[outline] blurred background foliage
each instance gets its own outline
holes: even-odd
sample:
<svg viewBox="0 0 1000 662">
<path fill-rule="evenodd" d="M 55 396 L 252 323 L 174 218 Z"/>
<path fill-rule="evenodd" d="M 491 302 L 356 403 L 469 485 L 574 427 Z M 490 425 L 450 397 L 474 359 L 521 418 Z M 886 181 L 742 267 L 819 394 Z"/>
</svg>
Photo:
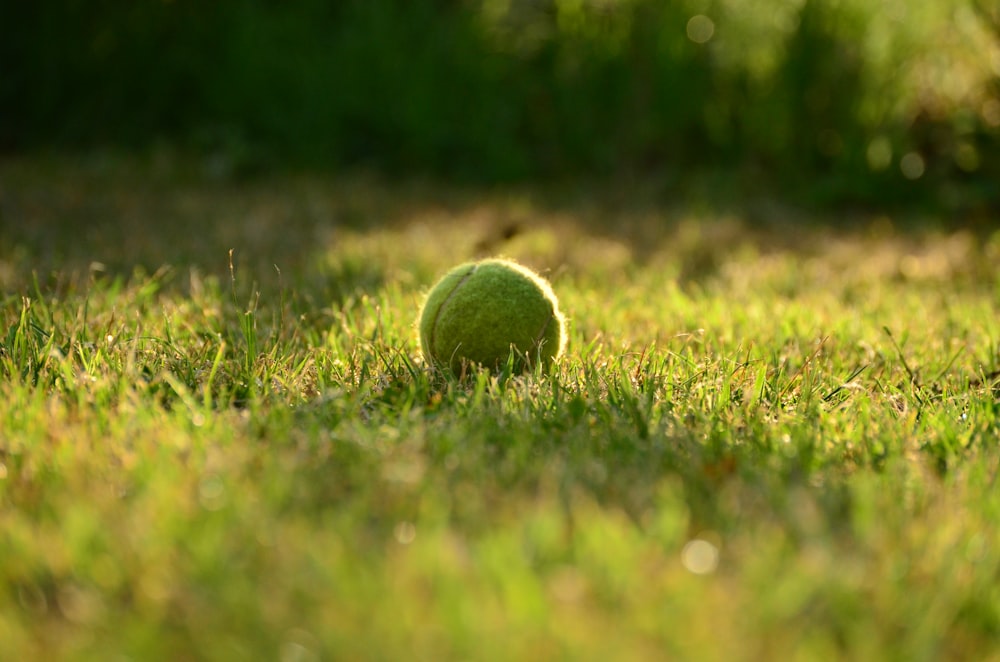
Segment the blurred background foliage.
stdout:
<svg viewBox="0 0 1000 662">
<path fill-rule="evenodd" d="M 145 150 L 166 147 L 213 156 L 235 173 L 275 167 L 370 168 L 396 175 L 417 173 L 478 184 L 575 177 L 677 177 L 693 171 L 740 171 L 807 202 L 872 205 L 906 201 L 937 202 L 965 211 L 996 210 L 1000 198 L 1000 6 L 993 0 L 341 0 L 215 0 L 41 0 L 4 3 L 0 9 L 0 151 L 77 150 L 105 147 Z"/>
</svg>

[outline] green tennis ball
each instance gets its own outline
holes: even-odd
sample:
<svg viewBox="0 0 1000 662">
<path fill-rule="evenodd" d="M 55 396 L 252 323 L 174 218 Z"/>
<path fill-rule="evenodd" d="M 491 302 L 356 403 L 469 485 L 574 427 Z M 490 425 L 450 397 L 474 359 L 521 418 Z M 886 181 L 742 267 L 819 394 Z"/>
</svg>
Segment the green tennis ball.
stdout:
<svg viewBox="0 0 1000 662">
<path fill-rule="evenodd" d="M 547 282 L 529 269 L 508 260 L 490 259 L 460 265 L 448 272 L 429 292 L 419 316 L 420 341 L 424 356 L 433 363 L 458 375 L 470 364 L 477 364 L 492 370 L 502 369 L 512 360 L 515 371 L 523 371 L 538 363 L 547 366 L 561 355 L 566 342 L 565 321 L 558 308 L 557 298 Z"/>
</svg>

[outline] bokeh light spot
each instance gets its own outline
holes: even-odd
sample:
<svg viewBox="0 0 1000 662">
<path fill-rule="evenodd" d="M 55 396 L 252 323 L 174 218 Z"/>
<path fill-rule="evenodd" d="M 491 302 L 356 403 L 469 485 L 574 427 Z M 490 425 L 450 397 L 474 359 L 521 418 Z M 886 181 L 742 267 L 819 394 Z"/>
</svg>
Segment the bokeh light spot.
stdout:
<svg viewBox="0 0 1000 662">
<path fill-rule="evenodd" d="M 402 521 L 397 524 L 394 529 L 394 536 L 397 542 L 402 545 L 409 545 L 416 539 L 416 529 L 413 523 L 406 521 Z"/>
<path fill-rule="evenodd" d="M 914 180 L 918 179 L 923 176 L 925 169 L 925 163 L 923 158 L 918 152 L 909 152 L 902 157 L 900 161 L 900 169 L 902 173 L 907 179 Z"/>
<path fill-rule="evenodd" d="M 204 509 L 211 511 L 215 511 L 220 509 L 226 504 L 226 495 L 225 486 L 222 480 L 216 475 L 209 475 L 200 482 L 198 490 L 198 494 L 199 502 Z"/>
<path fill-rule="evenodd" d="M 702 14 L 697 14 L 689 19 L 686 29 L 686 33 L 689 39 L 694 42 L 700 44 L 706 43 L 713 37 L 715 29 L 714 22 L 708 17 Z"/>
<path fill-rule="evenodd" d="M 881 136 L 872 140 L 869 144 L 866 153 L 869 168 L 874 171 L 883 171 L 889 166 L 892 160 L 893 152 L 891 143 L 887 137 Z"/>
<path fill-rule="evenodd" d="M 319 647 L 319 641 L 309 632 L 300 628 L 295 628 L 288 633 L 286 639 L 283 643 L 280 650 L 280 662 L 313 662 L 320 659 L 316 651 Z"/>
<path fill-rule="evenodd" d="M 681 556 L 682 563 L 689 572 L 699 575 L 712 574 L 717 568 L 719 559 L 719 549 L 709 541 L 701 539 L 693 539 L 684 546 Z"/>
</svg>

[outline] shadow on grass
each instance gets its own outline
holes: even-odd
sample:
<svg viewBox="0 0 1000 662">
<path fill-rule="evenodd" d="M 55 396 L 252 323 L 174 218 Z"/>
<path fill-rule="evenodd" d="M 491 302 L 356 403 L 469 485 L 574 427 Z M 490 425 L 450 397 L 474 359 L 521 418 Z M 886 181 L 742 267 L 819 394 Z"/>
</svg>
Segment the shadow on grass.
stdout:
<svg viewBox="0 0 1000 662">
<path fill-rule="evenodd" d="M 612 182 L 566 182 L 531 188 L 484 190 L 450 187 L 419 180 L 388 181 L 365 172 L 341 175 L 279 174 L 240 180 L 210 161 L 185 160 L 166 153 L 142 159 L 98 153 L 87 157 L 36 157 L 0 162 L 0 282 L 7 291 L 25 290 L 37 280 L 43 290 L 57 291 L 88 280 L 150 274 L 168 264 L 177 275 L 167 286 L 189 289 L 191 277 L 240 278 L 245 288 L 286 288 L 293 284 L 301 296 L 335 302 L 360 293 L 371 292 L 394 280 L 424 288 L 445 265 L 496 253 L 515 257 L 547 272 L 628 269 L 659 261 L 671 264 L 665 275 L 692 286 L 714 278 L 733 254 L 791 252 L 805 256 L 823 253 L 837 242 L 893 241 L 911 253 L 960 235 L 970 247 L 988 243 L 996 220 L 981 216 L 958 219 L 931 212 L 883 213 L 872 210 L 805 211 L 760 191 L 752 179 L 738 173 L 713 173 Z"/>
</svg>

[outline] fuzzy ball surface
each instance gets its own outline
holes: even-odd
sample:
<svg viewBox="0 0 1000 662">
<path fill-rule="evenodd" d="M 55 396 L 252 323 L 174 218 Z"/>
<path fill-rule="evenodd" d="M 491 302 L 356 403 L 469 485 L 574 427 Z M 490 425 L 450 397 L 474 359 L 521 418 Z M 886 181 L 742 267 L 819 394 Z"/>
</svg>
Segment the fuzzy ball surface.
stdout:
<svg viewBox="0 0 1000 662">
<path fill-rule="evenodd" d="M 502 369 L 512 360 L 515 371 L 523 371 L 538 363 L 547 366 L 561 355 L 566 341 L 565 321 L 552 288 L 542 277 L 527 268 L 508 260 L 491 259 L 461 264 L 450 271 L 430 290 L 419 316 L 420 343 L 425 357 L 439 367 L 460 375 L 472 363 L 494 370 Z"/>
</svg>

